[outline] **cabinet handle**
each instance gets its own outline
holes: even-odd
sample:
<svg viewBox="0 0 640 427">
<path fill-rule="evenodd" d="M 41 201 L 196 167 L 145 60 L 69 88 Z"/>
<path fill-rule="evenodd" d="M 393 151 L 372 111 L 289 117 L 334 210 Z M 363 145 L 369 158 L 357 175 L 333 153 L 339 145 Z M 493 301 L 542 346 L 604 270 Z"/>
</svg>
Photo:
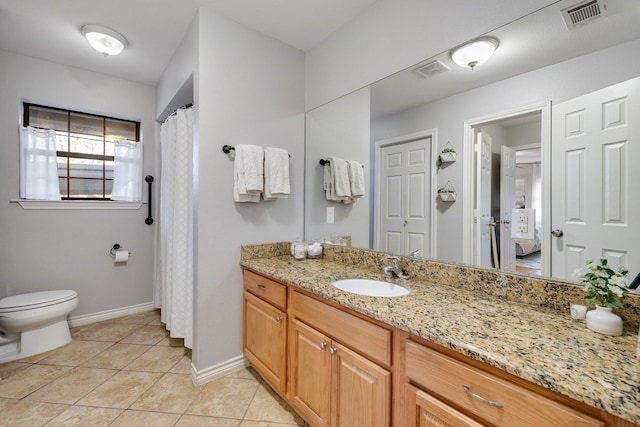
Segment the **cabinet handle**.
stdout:
<svg viewBox="0 0 640 427">
<path fill-rule="evenodd" d="M 329 350 L 330 354 L 333 355 L 337 353 L 337 348 L 331 347 Z"/>
<path fill-rule="evenodd" d="M 471 390 L 468 386 L 464 385 L 462 387 L 465 392 L 466 393 L 473 398 L 485 404 L 498 408 L 502 408 L 505 406 L 501 403 L 496 401 L 492 401 L 482 397 L 472 391 Z"/>
<path fill-rule="evenodd" d="M 266 292 L 266 287 L 262 285 L 257 285 L 257 289 L 264 292 L 265 290 Z"/>
<path fill-rule="evenodd" d="M 280 323 L 283 319 L 283 317 L 281 316 L 276 316 L 275 319 L 277 323 Z"/>
<path fill-rule="evenodd" d="M 327 343 L 325 342 L 320 342 L 319 344 L 319 348 L 323 350 L 326 349 Z"/>
</svg>

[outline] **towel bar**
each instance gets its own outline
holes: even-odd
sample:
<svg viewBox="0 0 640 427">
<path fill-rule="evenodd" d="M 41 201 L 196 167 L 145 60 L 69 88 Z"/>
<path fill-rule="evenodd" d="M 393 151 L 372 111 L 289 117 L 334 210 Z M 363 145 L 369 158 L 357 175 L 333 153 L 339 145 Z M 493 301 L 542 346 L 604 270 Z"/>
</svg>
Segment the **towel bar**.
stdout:
<svg viewBox="0 0 640 427">
<path fill-rule="evenodd" d="M 319 164 L 323 166 L 327 164 L 330 164 L 330 160 L 320 159 Z M 363 167 L 364 169 L 364 165 L 360 165 Z"/>
<path fill-rule="evenodd" d="M 222 151 L 226 154 L 228 154 L 233 150 L 235 150 L 235 146 L 225 145 L 222 147 Z M 291 157 L 290 153 L 289 155 L 289 159 Z"/>
</svg>

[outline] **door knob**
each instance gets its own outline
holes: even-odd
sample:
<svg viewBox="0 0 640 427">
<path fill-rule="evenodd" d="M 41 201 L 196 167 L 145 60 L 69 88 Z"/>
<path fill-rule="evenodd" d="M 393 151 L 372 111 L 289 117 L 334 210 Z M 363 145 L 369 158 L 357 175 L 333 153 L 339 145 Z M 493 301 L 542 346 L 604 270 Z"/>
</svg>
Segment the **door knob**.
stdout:
<svg viewBox="0 0 640 427">
<path fill-rule="evenodd" d="M 551 230 L 551 234 L 555 237 L 562 237 L 564 233 L 563 232 L 561 229 L 556 229 L 552 231 Z"/>
</svg>

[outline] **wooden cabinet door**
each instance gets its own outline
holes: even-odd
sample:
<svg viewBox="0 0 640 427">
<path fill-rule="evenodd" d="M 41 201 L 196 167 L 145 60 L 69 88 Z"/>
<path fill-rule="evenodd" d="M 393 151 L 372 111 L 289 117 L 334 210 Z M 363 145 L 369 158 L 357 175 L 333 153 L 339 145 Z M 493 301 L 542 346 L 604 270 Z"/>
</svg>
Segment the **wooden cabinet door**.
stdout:
<svg viewBox="0 0 640 427">
<path fill-rule="evenodd" d="M 270 385 L 284 394 L 286 385 L 286 350 L 287 346 L 286 319 L 285 313 L 248 292 L 244 292 L 244 329 L 243 340 L 244 354 L 254 367 Z"/>
<path fill-rule="evenodd" d="M 314 427 L 326 427 L 330 426 L 331 380 L 331 358 L 329 351 L 331 342 L 329 338 L 312 328 L 295 319 L 291 323 L 291 337 L 290 341 L 291 351 L 290 376 L 291 374 L 290 399 L 293 407 Z"/>
<path fill-rule="evenodd" d="M 412 395 L 407 400 L 415 404 L 414 408 L 415 412 L 415 425 L 413 418 L 411 421 L 415 427 L 483 427 L 484 425 L 472 419 L 432 396 L 416 388 L 409 386 L 408 393 Z"/>
<path fill-rule="evenodd" d="M 390 427 L 391 399 L 391 373 L 365 358 L 334 341 L 330 350 L 332 357 L 332 396 L 333 402 L 332 407 L 333 427 Z"/>
</svg>

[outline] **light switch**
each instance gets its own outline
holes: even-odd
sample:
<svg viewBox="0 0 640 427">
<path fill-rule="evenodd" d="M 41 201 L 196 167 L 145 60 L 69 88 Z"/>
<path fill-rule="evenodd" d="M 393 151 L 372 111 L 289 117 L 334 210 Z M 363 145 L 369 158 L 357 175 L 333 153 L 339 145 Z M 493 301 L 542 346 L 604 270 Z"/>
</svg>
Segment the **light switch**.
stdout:
<svg viewBox="0 0 640 427">
<path fill-rule="evenodd" d="M 334 224 L 335 220 L 335 208 L 333 207 L 327 207 L 326 216 L 327 217 L 326 220 L 327 224 Z"/>
</svg>

